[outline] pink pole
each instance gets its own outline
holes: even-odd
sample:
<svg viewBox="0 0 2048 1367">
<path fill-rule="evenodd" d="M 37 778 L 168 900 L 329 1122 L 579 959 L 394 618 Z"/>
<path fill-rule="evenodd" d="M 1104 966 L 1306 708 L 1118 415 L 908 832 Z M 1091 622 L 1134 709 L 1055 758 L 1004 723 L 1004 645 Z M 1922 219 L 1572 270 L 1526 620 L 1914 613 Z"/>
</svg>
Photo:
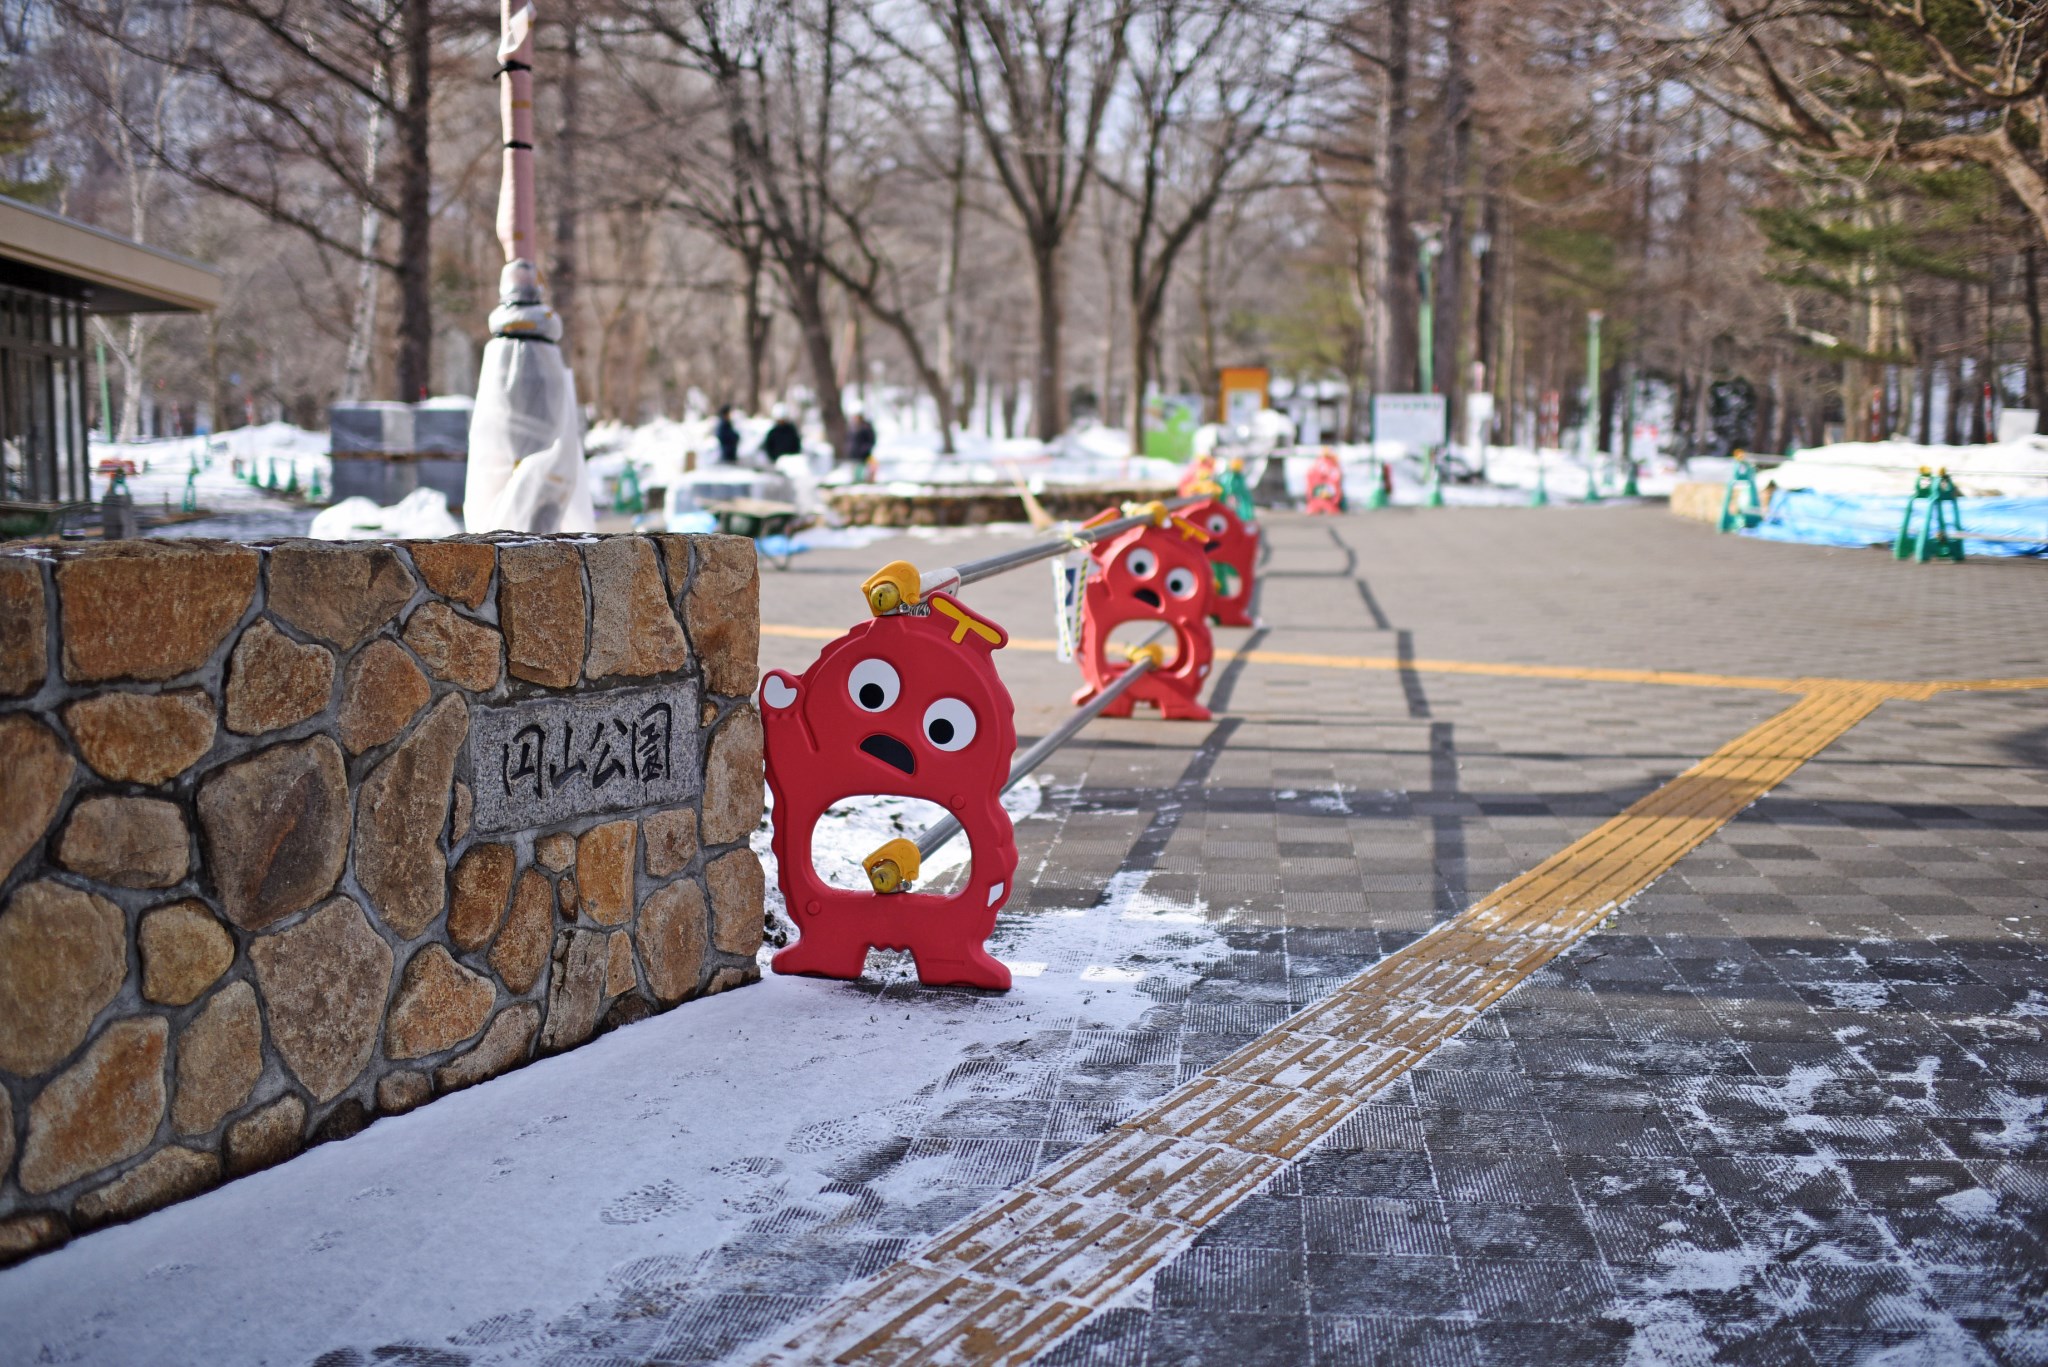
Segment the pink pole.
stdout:
<svg viewBox="0 0 2048 1367">
<path fill-rule="evenodd" d="M 504 144 L 503 169 L 497 231 L 508 261 L 523 260 L 538 264 L 533 163 L 534 132 L 532 82 L 534 7 L 528 0 L 504 0 L 499 58 L 501 65 L 501 109 Z"/>
</svg>

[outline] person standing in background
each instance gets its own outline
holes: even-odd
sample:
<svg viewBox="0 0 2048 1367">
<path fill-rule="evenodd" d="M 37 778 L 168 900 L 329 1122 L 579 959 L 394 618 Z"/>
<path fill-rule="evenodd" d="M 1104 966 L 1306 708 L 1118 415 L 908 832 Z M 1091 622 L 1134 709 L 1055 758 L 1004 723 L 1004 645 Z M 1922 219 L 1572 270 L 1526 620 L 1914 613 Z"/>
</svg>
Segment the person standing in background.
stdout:
<svg viewBox="0 0 2048 1367">
<path fill-rule="evenodd" d="M 862 478 L 876 447 L 877 435 L 874 427 L 862 407 L 855 406 L 851 414 L 845 459 L 855 470 L 856 478 Z"/>
<path fill-rule="evenodd" d="M 771 411 L 773 422 L 763 441 L 762 451 L 771 463 L 782 456 L 801 454 L 803 448 L 800 434 L 796 426 L 790 419 L 786 405 L 776 404 Z"/>
<path fill-rule="evenodd" d="M 730 405 L 722 405 L 718 410 L 714 434 L 720 453 L 720 463 L 737 463 L 741 435 L 732 420 L 732 409 Z"/>
</svg>

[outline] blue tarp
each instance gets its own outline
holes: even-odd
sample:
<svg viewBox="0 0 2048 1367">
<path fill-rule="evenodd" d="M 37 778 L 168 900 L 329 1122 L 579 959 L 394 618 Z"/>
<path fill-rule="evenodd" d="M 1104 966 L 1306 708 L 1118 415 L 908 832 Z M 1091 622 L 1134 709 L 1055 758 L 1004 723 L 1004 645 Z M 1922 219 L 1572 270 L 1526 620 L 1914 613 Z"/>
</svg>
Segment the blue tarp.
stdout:
<svg viewBox="0 0 2048 1367">
<path fill-rule="evenodd" d="M 1893 543 L 1909 500 L 1904 495 L 1844 495 L 1781 489 L 1773 494 L 1764 522 L 1744 534 L 1776 541 L 1851 547 Z M 1957 502 L 1967 556 L 2048 556 L 2048 498 L 1964 497 Z M 1927 509 L 1924 499 L 1914 511 L 1913 530 L 1917 536 Z"/>
</svg>

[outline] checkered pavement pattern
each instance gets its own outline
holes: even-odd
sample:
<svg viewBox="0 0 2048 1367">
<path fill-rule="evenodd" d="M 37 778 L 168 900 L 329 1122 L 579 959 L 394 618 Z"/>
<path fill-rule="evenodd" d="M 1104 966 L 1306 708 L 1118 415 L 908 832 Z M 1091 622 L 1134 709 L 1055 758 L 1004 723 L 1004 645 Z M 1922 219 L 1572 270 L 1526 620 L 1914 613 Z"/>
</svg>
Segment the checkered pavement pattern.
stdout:
<svg viewBox="0 0 2048 1367">
<path fill-rule="evenodd" d="M 1702 847 L 1573 952 L 1541 971 L 1163 1270 L 1145 1296 L 1102 1313 L 1047 1358 L 1059 1364 L 1677 1362 L 2048 1362 L 2048 737 L 2048 697 L 2016 693 L 1891 703 Z M 1149 891 L 1207 908 L 1235 952 L 1116 1039 L 1055 1030 L 988 1068 L 1046 1067 L 1045 1096 L 978 1117 L 967 1076 L 901 1151 L 958 1145 L 961 1186 L 883 1230 L 864 1223 L 859 1186 L 878 1174 L 849 1171 L 847 1205 L 767 1261 L 749 1291 L 702 1297 L 664 1318 L 659 1361 L 706 1361 L 801 1312 L 1106 1124 L 1148 1089 L 1165 1090 L 1597 825 L 1787 703 L 1769 693 L 1230 664 L 1233 648 L 1775 674 L 1916 678 L 2048 674 L 2048 598 L 2033 565 L 1898 566 L 1880 555 L 1721 539 L 1647 509 L 1272 519 L 1260 632 L 1219 634 L 1218 723 L 1103 722 L 1047 767 L 1045 818 L 1020 825 L 1019 914 L 1099 896 L 1112 874 L 1143 872 Z M 1062 711 L 1041 701 L 1073 676 L 1047 656 L 1005 659 L 1024 731 L 1046 729 Z M 990 583 L 991 612 L 1028 635 L 1042 597 L 1010 577 Z"/>
</svg>

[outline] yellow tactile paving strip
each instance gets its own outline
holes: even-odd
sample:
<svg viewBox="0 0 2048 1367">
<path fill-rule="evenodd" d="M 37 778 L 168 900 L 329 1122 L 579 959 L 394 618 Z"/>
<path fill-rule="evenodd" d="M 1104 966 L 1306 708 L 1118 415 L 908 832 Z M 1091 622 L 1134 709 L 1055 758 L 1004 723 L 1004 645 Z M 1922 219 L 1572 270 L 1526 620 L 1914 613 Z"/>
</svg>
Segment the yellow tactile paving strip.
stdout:
<svg viewBox="0 0 2048 1367">
<path fill-rule="evenodd" d="M 1746 675 L 1727 675 L 1684 671 L 1543 665 L 1286 652 L 1261 649 L 1240 653 L 1249 663 L 1380 672 L 1401 671 L 1539 680 L 1618 683 L 1799 693 L 1852 683 L 1885 689 L 1891 697 L 1920 700 L 1942 691 L 2017 691 L 2048 689 L 2048 677 L 2032 678 L 1924 681 L 1862 681 Z M 843 629 L 764 623 L 762 635 L 792 639 L 833 640 L 844 634 Z M 1057 642 L 1048 639 L 1012 638 L 1007 644 L 1010 649 L 1038 652 L 1057 651 Z"/>
<path fill-rule="evenodd" d="M 1930 695 L 1930 686 L 1815 680 L 1799 700 L 1563 850 L 1161 1099 L 1152 1108 L 962 1221 L 873 1280 L 838 1298 L 762 1359 L 768 1363 L 1005 1364 L 1032 1359 L 1194 1240 L 1200 1230 L 1264 1183 L 1389 1081 L 1416 1063 L 1890 698 Z"/>
</svg>

